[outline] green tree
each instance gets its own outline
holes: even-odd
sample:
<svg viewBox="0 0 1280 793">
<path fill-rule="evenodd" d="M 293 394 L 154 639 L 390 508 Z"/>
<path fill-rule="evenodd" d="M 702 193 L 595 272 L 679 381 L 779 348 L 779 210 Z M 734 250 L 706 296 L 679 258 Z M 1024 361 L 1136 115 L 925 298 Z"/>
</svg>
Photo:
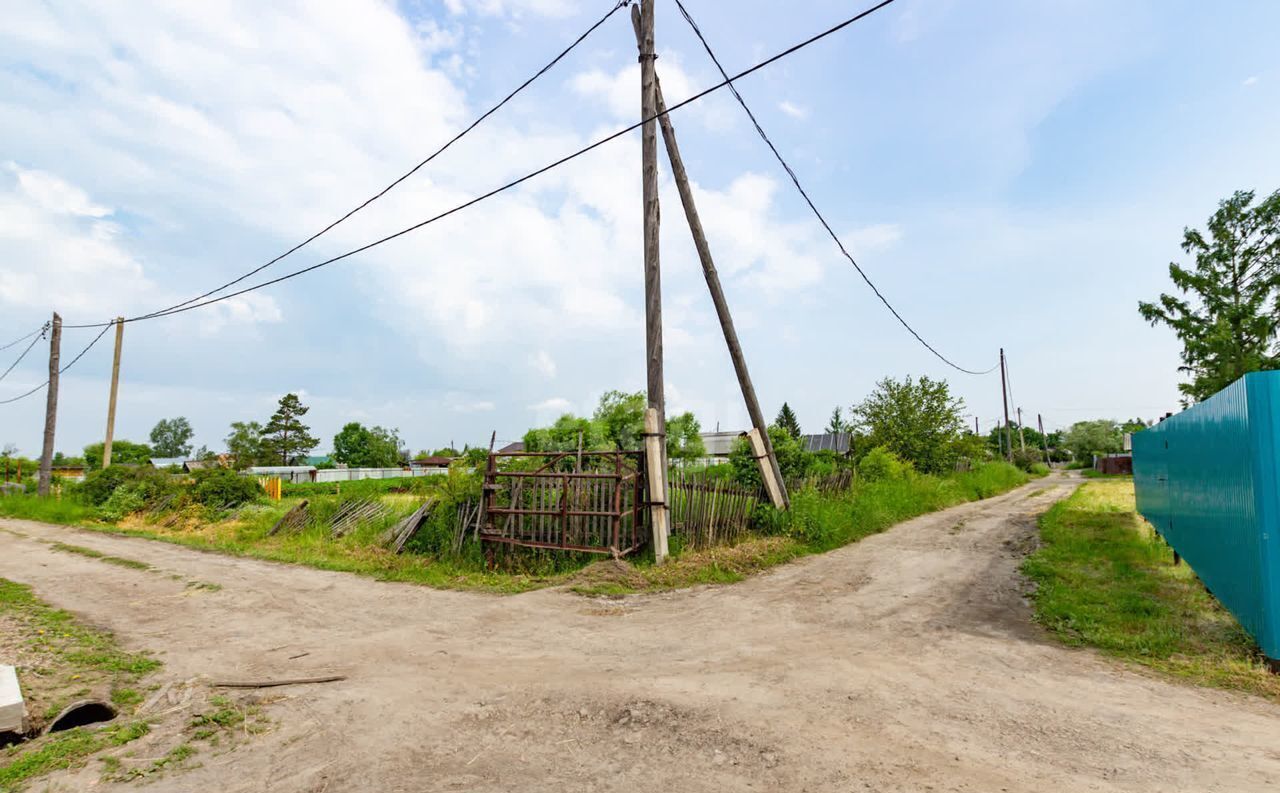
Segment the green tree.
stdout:
<svg viewBox="0 0 1280 793">
<path fill-rule="evenodd" d="M 792 438 L 799 439 L 802 433 L 796 416 L 788 403 L 784 402 L 777 415 L 774 424 L 785 430 Z"/>
<path fill-rule="evenodd" d="M 615 448 L 613 442 L 605 437 L 600 423 L 586 418 L 567 413 L 560 416 L 551 427 L 531 429 L 523 438 L 526 451 L 537 452 L 568 451 L 577 451 L 580 432 L 582 436 L 582 448 L 587 451 L 609 449 Z"/>
<path fill-rule="evenodd" d="M 706 456 L 706 450 L 701 435 L 700 423 L 692 412 L 687 412 L 668 418 L 666 422 L 666 444 L 668 457 L 673 460 L 696 460 Z"/>
<path fill-rule="evenodd" d="M 882 446 L 922 472 L 941 473 L 951 471 L 958 456 L 957 444 L 963 427 L 963 401 L 951 396 L 947 381 L 921 376 L 917 381 L 908 375 L 903 381 L 885 378 L 878 382 L 874 391 L 862 402 L 851 409 L 851 417 L 871 446 Z"/>
<path fill-rule="evenodd" d="M 837 406 L 833 410 L 827 426 L 824 432 L 835 434 L 847 433 L 851 431 L 851 425 L 844 417 L 841 407 Z"/>
<path fill-rule="evenodd" d="M 308 433 L 310 428 L 302 422 L 302 418 L 310 409 L 303 405 L 296 394 L 290 393 L 281 398 L 276 411 L 263 429 L 263 448 L 282 465 L 286 465 L 315 448 L 319 441 Z"/>
<path fill-rule="evenodd" d="M 346 424 L 333 439 L 333 461 L 353 467 L 382 468 L 395 466 L 400 460 L 398 430 L 390 430 L 377 426 L 368 428 L 357 422 L 351 422 Z"/>
<path fill-rule="evenodd" d="M 1167 324 L 1182 342 L 1182 365 L 1178 368 L 1191 378 L 1178 386 L 1186 404 L 1202 401 L 1248 372 L 1280 368 L 1275 342 L 1278 319 L 1277 295 L 1280 289 L 1280 189 L 1253 206 L 1254 192 L 1241 190 L 1222 202 L 1207 223 L 1207 234 L 1195 229 L 1185 228 L 1181 249 L 1195 258 L 1192 270 L 1171 262 L 1168 273 L 1179 294 L 1161 294 L 1156 303 L 1139 302 L 1139 312 L 1151 325 Z"/>
<path fill-rule="evenodd" d="M 805 451 L 798 440 L 783 428 L 775 424 L 768 427 L 769 436 L 784 480 L 791 480 L 805 475 L 815 456 Z M 734 443 L 729 456 L 729 462 L 733 470 L 733 476 L 736 481 L 749 487 L 758 487 L 762 485 L 759 472 L 759 464 L 748 440 L 744 437 L 739 437 Z"/>
<path fill-rule="evenodd" d="M 1062 445 L 1070 451 L 1076 460 L 1088 460 L 1095 454 L 1117 453 L 1122 450 L 1123 440 L 1120 428 L 1114 420 L 1096 420 L 1076 422 L 1063 434 Z"/>
<path fill-rule="evenodd" d="M 154 455 L 150 446 L 131 442 L 126 440 L 114 439 L 112 447 L 112 464 L 146 465 Z M 99 442 L 84 447 L 84 456 L 86 468 L 90 470 L 96 470 L 101 468 L 105 443 Z"/>
<path fill-rule="evenodd" d="M 646 395 L 640 392 L 629 393 L 613 390 L 602 395 L 592 419 L 598 428 L 603 437 L 619 450 L 635 450 L 640 448 L 644 430 L 644 418 L 647 402 Z"/>
<path fill-rule="evenodd" d="M 194 432 L 188 421 L 184 416 L 171 419 L 161 419 L 153 428 L 150 433 L 151 446 L 155 456 L 169 458 L 186 457 L 191 453 L 192 447 L 190 442 Z"/>
<path fill-rule="evenodd" d="M 256 421 L 234 422 L 230 425 L 231 430 L 225 439 L 228 452 L 236 469 L 242 469 L 267 462 L 267 453 L 264 443 L 262 425 Z"/>
</svg>

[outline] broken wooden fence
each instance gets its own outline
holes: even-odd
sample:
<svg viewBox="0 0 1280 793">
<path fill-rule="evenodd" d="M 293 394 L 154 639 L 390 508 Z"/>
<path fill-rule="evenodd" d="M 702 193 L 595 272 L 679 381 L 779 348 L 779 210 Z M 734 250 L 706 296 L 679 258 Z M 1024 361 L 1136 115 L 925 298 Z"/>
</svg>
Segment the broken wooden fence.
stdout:
<svg viewBox="0 0 1280 793">
<path fill-rule="evenodd" d="M 673 471 L 669 480 L 668 501 L 672 518 L 672 536 L 683 537 L 686 547 L 698 549 L 738 542 L 749 528 L 753 512 L 762 499 L 759 489 L 747 489 L 719 478 Z"/>
</svg>

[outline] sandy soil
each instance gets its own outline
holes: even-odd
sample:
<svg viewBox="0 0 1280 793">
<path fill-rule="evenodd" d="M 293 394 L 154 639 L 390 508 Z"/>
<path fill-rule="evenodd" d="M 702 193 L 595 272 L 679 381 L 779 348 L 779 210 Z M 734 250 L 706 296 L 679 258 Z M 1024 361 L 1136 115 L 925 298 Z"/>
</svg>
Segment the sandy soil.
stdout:
<svg viewBox="0 0 1280 793">
<path fill-rule="evenodd" d="M 1088 653 L 1055 647 L 1031 624 L 1017 565 L 1034 541 L 1034 516 L 1078 483 L 1059 475 L 998 498 L 919 518 L 839 551 L 792 564 L 738 585 L 605 602 L 551 590 L 510 597 L 439 591 L 302 568 L 207 554 L 158 543 L 9 520 L 0 533 L 0 576 L 32 584 L 41 597 L 114 630 L 128 648 L 156 650 L 170 679 L 346 674 L 344 683 L 274 689 L 285 696 L 268 710 L 277 727 L 228 753 L 200 758 L 201 767 L 161 778 L 149 789 L 189 791 L 735 791 L 1253 791 L 1280 785 L 1280 707 L 1257 698 L 1161 682 Z M 52 551 L 39 539 L 70 541 L 224 587 L 191 596 L 179 580 Z M 56 780 L 77 790 L 97 777 L 86 771 Z"/>
</svg>

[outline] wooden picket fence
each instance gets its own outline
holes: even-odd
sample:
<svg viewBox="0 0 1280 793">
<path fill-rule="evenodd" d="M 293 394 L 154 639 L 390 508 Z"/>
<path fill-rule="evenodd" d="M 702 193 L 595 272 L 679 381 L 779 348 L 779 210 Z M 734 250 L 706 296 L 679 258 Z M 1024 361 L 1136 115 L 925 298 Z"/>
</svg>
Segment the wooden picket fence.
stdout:
<svg viewBox="0 0 1280 793">
<path fill-rule="evenodd" d="M 698 549 L 736 543 L 748 532 L 753 512 L 762 499 L 761 491 L 747 489 L 719 478 L 673 471 L 670 476 L 667 499 L 672 518 L 672 534 L 683 538 L 687 547 Z"/>
<path fill-rule="evenodd" d="M 268 498 L 278 501 L 282 499 L 282 479 L 279 477 L 270 477 L 264 476 L 258 478 L 258 482 L 264 489 Z"/>
</svg>

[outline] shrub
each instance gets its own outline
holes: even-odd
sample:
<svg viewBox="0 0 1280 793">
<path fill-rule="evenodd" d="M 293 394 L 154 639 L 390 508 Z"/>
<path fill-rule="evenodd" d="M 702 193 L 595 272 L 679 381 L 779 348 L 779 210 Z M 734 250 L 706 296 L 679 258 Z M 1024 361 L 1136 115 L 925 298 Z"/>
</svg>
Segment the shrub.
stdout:
<svg viewBox="0 0 1280 793">
<path fill-rule="evenodd" d="M 1025 449 L 1018 449 L 1013 451 L 1012 458 L 1013 464 L 1022 470 L 1030 472 L 1035 464 L 1041 463 L 1043 456 L 1039 450 Z"/>
<path fill-rule="evenodd" d="M 121 496 L 118 504 L 132 503 L 134 496 L 141 502 L 133 511 L 178 491 L 178 483 L 175 476 L 147 467 L 114 466 L 90 473 L 78 489 L 79 496 L 90 505 L 104 506 L 119 489 L 128 488 L 133 495 L 129 497 Z"/>
<path fill-rule="evenodd" d="M 253 477 L 242 475 L 225 468 L 215 468 L 197 471 L 194 476 L 195 480 L 190 492 L 192 500 L 202 505 L 214 507 L 234 507 L 255 500 L 261 493 L 260 487 Z"/>
<path fill-rule="evenodd" d="M 113 522 L 121 520 L 125 516 L 143 509 L 147 503 L 140 488 L 135 483 L 125 483 L 113 490 L 109 497 L 98 509 L 98 514 L 101 519 Z"/>
<path fill-rule="evenodd" d="M 896 455 L 883 446 L 877 446 L 867 453 L 858 464 L 858 474 L 864 480 L 870 482 L 898 479 L 903 478 L 910 467 Z"/>
</svg>

